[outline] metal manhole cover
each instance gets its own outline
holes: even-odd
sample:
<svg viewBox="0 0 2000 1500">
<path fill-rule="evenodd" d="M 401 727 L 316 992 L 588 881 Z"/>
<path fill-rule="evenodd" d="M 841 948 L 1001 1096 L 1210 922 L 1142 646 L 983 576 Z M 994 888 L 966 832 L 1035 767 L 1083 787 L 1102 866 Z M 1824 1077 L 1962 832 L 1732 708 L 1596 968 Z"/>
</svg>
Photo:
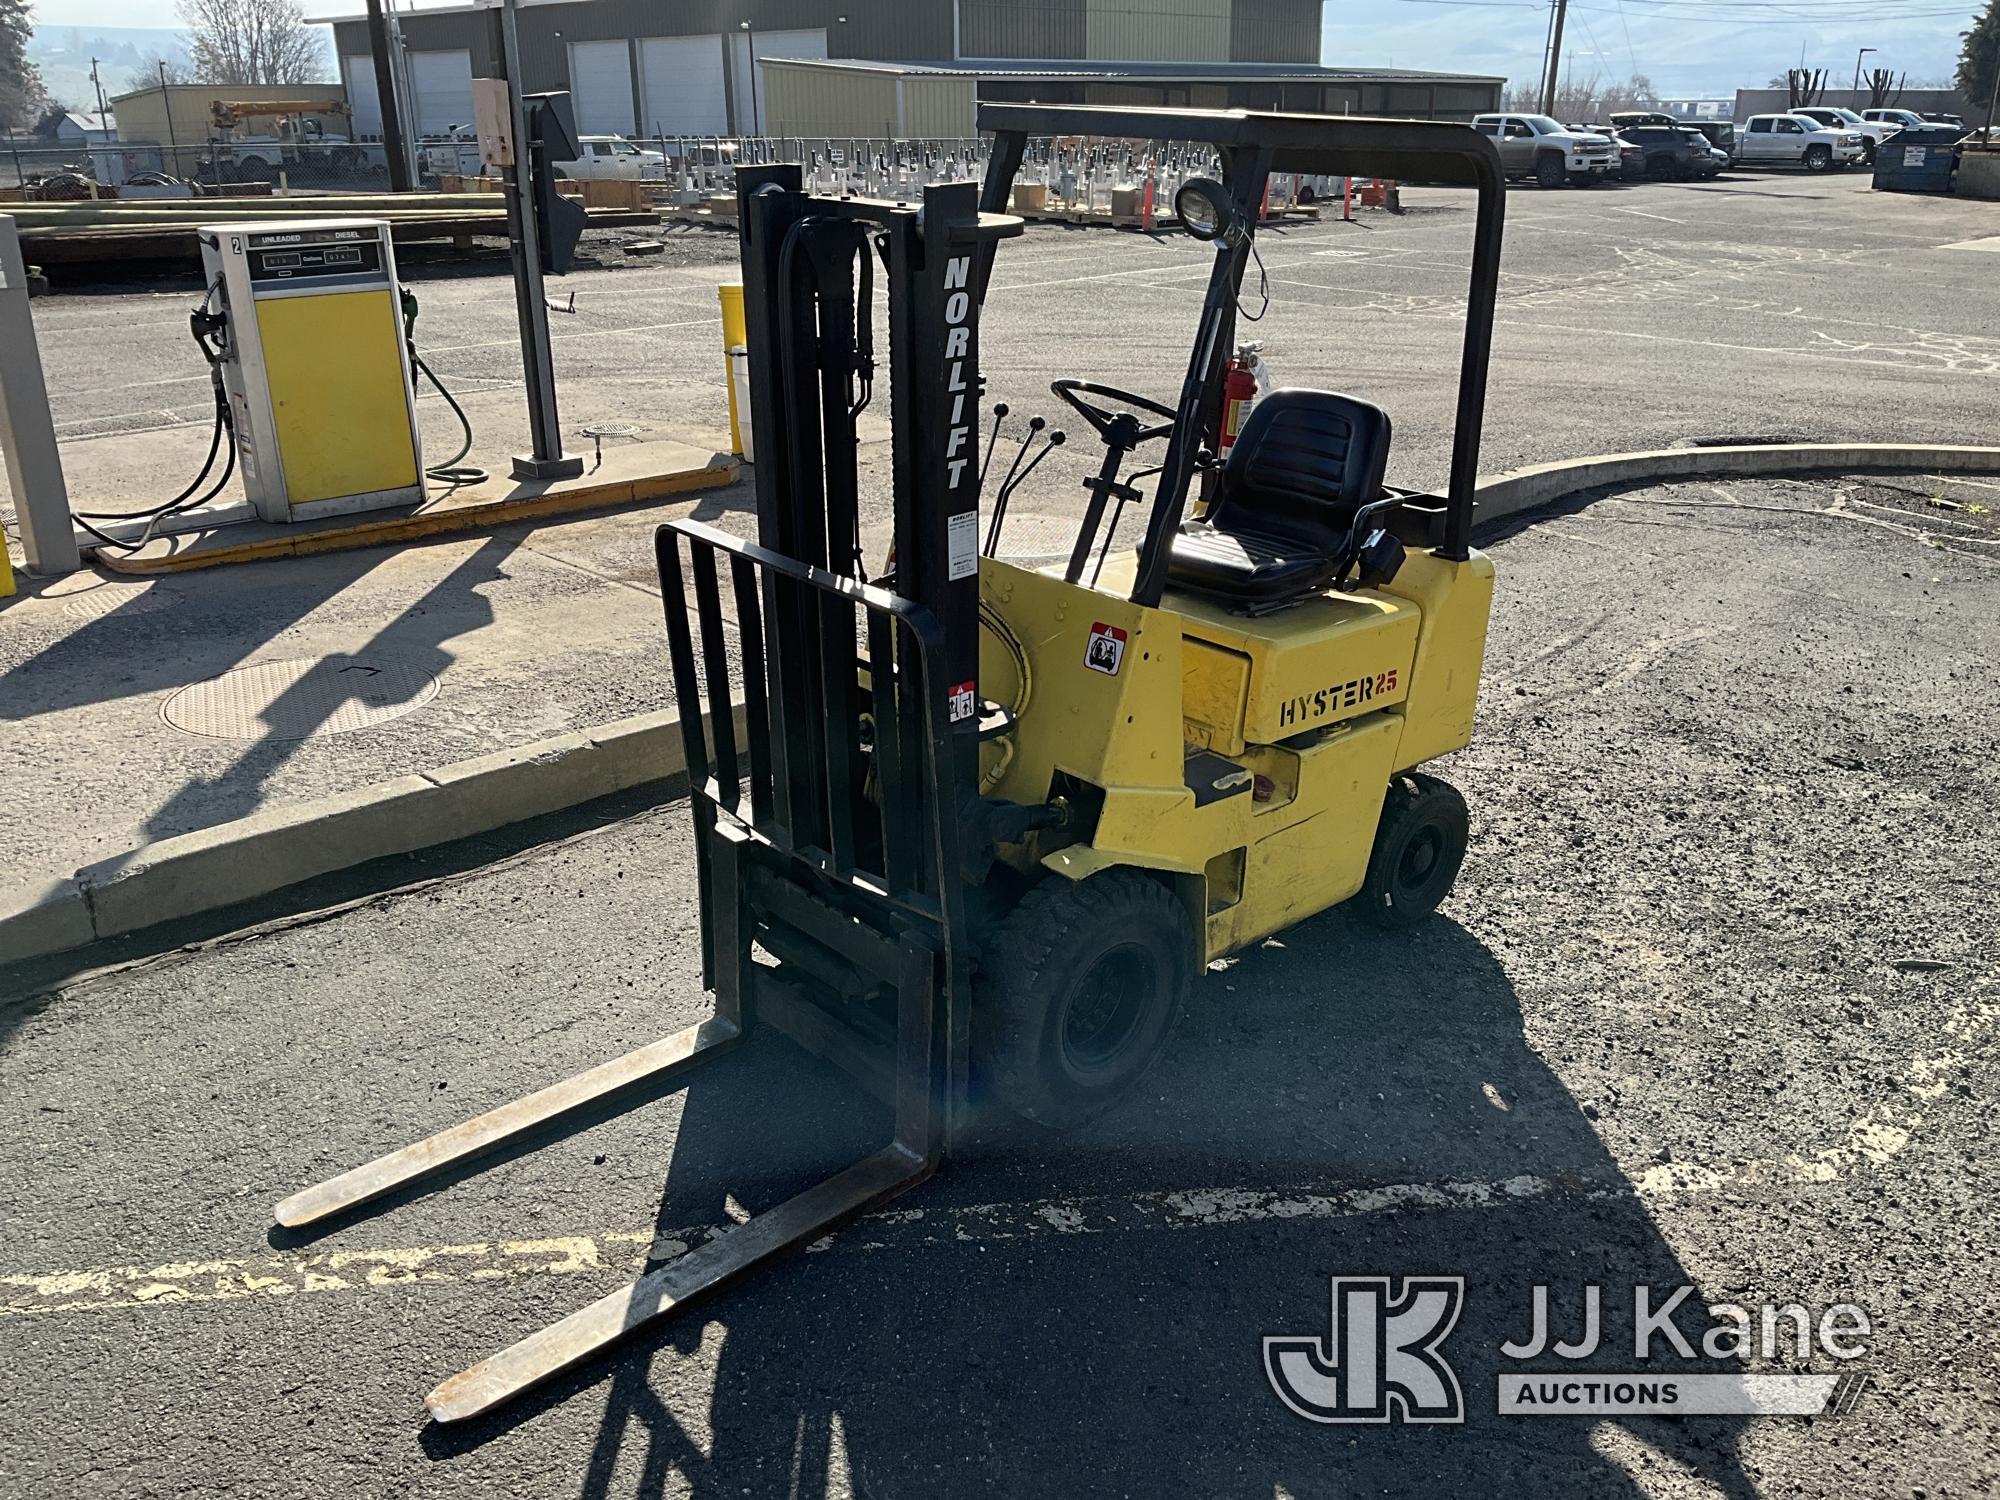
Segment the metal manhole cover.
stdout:
<svg viewBox="0 0 2000 1500">
<path fill-rule="evenodd" d="M 633 437 L 638 435 L 639 429 L 636 424 L 621 422 L 600 422 L 578 428 L 581 435 L 595 438 L 612 437 Z"/>
<path fill-rule="evenodd" d="M 247 740 L 295 740 L 374 727 L 411 712 L 434 698 L 440 686 L 432 675 L 402 663 L 337 655 L 319 659 L 257 664 L 178 690 L 162 705 L 162 719 L 173 727 L 194 735 Z"/>
<path fill-rule="evenodd" d="M 175 607 L 182 602 L 180 595 L 160 585 L 122 585 L 97 583 L 90 586 L 59 591 L 51 589 L 45 597 L 65 598 L 64 613 L 72 619 L 91 620 L 114 615 L 124 617 L 157 612 Z"/>
</svg>

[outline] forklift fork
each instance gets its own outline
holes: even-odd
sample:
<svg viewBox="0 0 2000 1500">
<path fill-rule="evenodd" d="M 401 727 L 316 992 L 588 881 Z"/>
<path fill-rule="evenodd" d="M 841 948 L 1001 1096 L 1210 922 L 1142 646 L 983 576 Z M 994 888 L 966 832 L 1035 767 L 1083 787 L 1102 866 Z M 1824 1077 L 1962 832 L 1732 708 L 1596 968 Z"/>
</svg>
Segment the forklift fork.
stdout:
<svg viewBox="0 0 2000 1500">
<path fill-rule="evenodd" d="M 743 1037 L 756 1015 L 752 941 L 761 922 L 802 934 L 894 999 L 894 1133 L 889 1143 L 869 1156 L 438 1385 L 425 1400 L 433 1418 L 450 1423 L 486 1412 L 766 1260 L 798 1247 L 926 1179 L 939 1166 L 964 1099 L 966 1067 L 966 961 L 953 822 L 936 787 L 950 752 L 941 668 L 943 636 L 930 612 L 880 589 L 797 562 L 693 521 L 662 525 L 655 538 L 697 835 L 704 982 L 716 999 L 710 1019 L 287 1198 L 275 1208 L 279 1224 L 296 1229 L 343 1214 L 450 1166 L 541 1132 L 594 1106 L 631 1107 Z M 802 714 L 815 716 L 821 759 L 771 754 Z M 741 648 L 728 649 L 717 561 L 726 558 Z M 847 1030 L 837 1002 L 817 1005 L 809 1033 Z M 740 679 L 744 728 L 740 755 L 731 680 Z"/>
</svg>

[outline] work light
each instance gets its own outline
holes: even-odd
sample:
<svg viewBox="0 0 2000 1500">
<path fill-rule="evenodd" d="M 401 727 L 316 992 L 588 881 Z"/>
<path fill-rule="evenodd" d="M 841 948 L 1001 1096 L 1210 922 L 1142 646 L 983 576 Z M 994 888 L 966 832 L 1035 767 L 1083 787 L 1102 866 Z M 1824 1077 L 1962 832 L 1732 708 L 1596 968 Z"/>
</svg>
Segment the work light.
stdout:
<svg viewBox="0 0 2000 1500">
<path fill-rule="evenodd" d="M 1230 227 L 1232 217 L 1227 197 L 1221 185 L 1210 179 L 1197 177 L 1188 179 L 1176 191 L 1174 202 L 1175 212 L 1182 225 L 1191 236 L 1201 241 L 1211 241 L 1223 235 Z"/>
</svg>

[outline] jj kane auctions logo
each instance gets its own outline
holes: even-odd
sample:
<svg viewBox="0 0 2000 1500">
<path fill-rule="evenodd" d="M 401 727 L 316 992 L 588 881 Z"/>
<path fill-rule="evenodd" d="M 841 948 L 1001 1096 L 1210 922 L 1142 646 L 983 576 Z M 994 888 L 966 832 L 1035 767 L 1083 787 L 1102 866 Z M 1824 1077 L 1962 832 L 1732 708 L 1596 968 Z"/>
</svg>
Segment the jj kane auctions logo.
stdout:
<svg viewBox="0 0 2000 1500">
<path fill-rule="evenodd" d="M 1495 1406 L 1500 1415 L 1842 1415 L 1854 1408 L 1868 1380 L 1859 1373 L 1767 1373 L 1742 1370 L 1689 1370 L 1673 1361 L 1757 1359 L 1801 1369 L 1817 1354 L 1844 1364 L 1864 1356 L 1872 1328 L 1867 1314 L 1854 1303 L 1833 1303 L 1816 1319 L 1799 1303 L 1709 1304 L 1709 1325 L 1692 1340 L 1674 1317 L 1696 1294 L 1692 1285 L 1660 1291 L 1641 1283 L 1631 1289 L 1631 1357 L 1644 1371 L 1624 1372 L 1562 1367 L 1500 1373 Z M 1464 1308 L 1463 1277 L 1405 1277 L 1396 1291 L 1387 1277 L 1332 1277 L 1330 1327 L 1325 1335 L 1274 1335 L 1263 1338 L 1263 1364 L 1272 1389 L 1288 1409 L 1314 1423 L 1463 1423 L 1466 1408 L 1457 1376 L 1441 1350 Z M 1499 1344 L 1499 1353 L 1509 1361 L 1589 1359 L 1605 1345 L 1602 1287 L 1584 1286 L 1573 1340 L 1555 1336 L 1547 1285 L 1533 1287 L 1528 1337 Z"/>
</svg>

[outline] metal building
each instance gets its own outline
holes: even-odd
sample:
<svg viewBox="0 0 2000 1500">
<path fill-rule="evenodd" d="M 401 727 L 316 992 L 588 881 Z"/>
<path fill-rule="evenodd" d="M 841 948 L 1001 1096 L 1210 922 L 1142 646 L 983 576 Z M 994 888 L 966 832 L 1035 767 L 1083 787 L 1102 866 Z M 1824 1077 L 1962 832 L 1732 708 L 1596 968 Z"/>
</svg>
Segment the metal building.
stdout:
<svg viewBox="0 0 2000 1500">
<path fill-rule="evenodd" d="M 696 0 L 664 7 L 655 0 L 523 0 L 519 25 L 526 89 L 570 89 L 583 132 L 634 135 L 778 134 L 877 135 L 885 133 L 928 136 L 970 134 L 974 98 L 1256 107 L 1457 118 L 1496 108 L 1502 79 L 1476 75 L 1319 66 L 1321 0 L 1158 0 L 1146 9 L 1125 0 Z M 418 136 L 438 135 L 471 119 L 471 79 L 490 75 L 487 10 L 470 4 L 405 11 L 398 17 L 406 58 L 403 83 Z M 377 94 L 365 20 L 357 15 L 333 20 L 334 46 L 360 137 L 380 134 Z M 796 63 L 843 64 L 815 69 L 783 66 Z"/>
</svg>

